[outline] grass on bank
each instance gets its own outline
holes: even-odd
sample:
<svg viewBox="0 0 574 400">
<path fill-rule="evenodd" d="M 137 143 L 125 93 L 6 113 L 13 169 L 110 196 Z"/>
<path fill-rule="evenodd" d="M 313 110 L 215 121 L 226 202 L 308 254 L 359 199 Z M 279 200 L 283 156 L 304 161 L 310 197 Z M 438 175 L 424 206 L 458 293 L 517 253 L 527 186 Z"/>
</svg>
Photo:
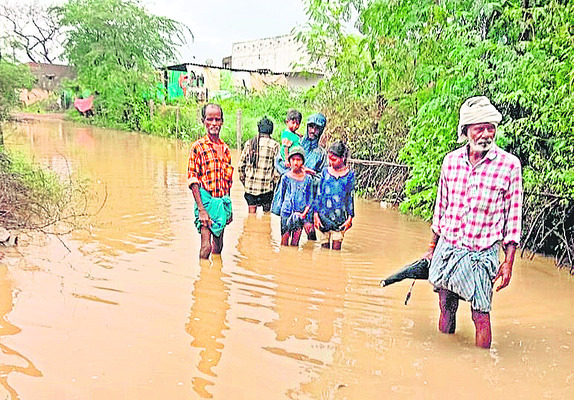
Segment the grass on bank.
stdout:
<svg viewBox="0 0 574 400">
<path fill-rule="evenodd" d="M 274 132 L 273 137 L 278 140 L 281 133 L 285 128 L 285 118 L 287 111 L 291 108 L 296 108 L 302 113 L 304 122 L 308 116 L 318 111 L 310 107 L 303 92 L 297 92 L 281 87 L 272 87 L 262 93 L 245 95 L 235 92 L 231 97 L 221 98 L 215 97 L 209 101 L 222 105 L 224 113 L 224 123 L 221 133 L 222 139 L 232 148 L 237 147 L 237 136 L 238 118 L 240 118 L 241 142 L 244 143 L 257 133 L 257 122 L 266 115 L 274 124 Z M 192 99 L 178 98 L 163 104 L 159 102 L 154 104 L 151 111 L 148 103 L 144 112 L 137 114 L 137 121 L 127 120 L 123 122 L 113 121 L 106 118 L 104 114 L 98 112 L 98 99 L 94 100 L 94 116 L 84 117 L 73 108 L 66 110 L 66 118 L 71 121 L 90 124 L 101 127 L 122 130 L 134 130 L 129 127 L 137 124 L 139 131 L 156 136 L 180 139 L 189 142 L 193 141 L 204 135 L 205 130 L 201 122 L 200 110 L 203 105 Z M 300 131 L 306 128 L 303 122 Z"/>
<path fill-rule="evenodd" d="M 82 221 L 88 216 L 87 209 L 88 194 L 86 181 L 79 179 L 63 179 L 53 172 L 32 163 L 23 155 L 0 148 L 0 227 L 10 230 L 25 231 L 38 231 L 49 234 L 64 234 L 82 226 Z"/>
</svg>

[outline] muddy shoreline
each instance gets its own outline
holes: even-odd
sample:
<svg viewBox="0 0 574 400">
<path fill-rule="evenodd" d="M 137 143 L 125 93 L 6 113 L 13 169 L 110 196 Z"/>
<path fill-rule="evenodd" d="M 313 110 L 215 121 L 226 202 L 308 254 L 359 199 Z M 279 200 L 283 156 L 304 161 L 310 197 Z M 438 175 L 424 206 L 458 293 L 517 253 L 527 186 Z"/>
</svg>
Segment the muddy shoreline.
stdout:
<svg viewBox="0 0 574 400">
<path fill-rule="evenodd" d="M 10 115 L 10 120 L 14 122 L 26 121 L 31 120 L 35 120 L 42 121 L 40 120 L 62 121 L 66 120 L 66 113 L 40 113 L 18 112 L 12 112 Z"/>
</svg>

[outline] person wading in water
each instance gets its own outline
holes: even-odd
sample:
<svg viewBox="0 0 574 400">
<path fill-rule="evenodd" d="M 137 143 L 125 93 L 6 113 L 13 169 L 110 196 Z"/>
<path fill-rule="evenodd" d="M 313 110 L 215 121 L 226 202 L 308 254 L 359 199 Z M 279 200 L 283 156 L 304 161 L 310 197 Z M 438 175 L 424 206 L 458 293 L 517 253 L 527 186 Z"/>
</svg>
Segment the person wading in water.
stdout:
<svg viewBox="0 0 574 400">
<path fill-rule="evenodd" d="M 188 186 L 192 191 L 195 202 L 195 224 L 201 236 L 201 244 L 199 258 L 208 259 L 211 253 L 220 254 L 223 247 L 223 235 L 226 225 L 232 221 L 232 205 L 229 195 L 232 184 L 233 167 L 231 165 L 231 155 L 229 147 L 221 140 L 219 136 L 223 122 L 223 111 L 218 104 L 208 103 L 201 109 L 202 121 L 206 130 L 206 135 L 193 143 L 190 148 L 188 166 Z"/>
<path fill-rule="evenodd" d="M 423 257 L 431 260 L 429 278 L 439 296 L 440 317 L 439 322 L 439 332 L 450 334 L 455 332 L 457 310 L 460 298 L 470 302 L 472 317 L 476 331 L 475 340 L 477 347 L 490 348 L 492 338 L 490 316 L 493 287 L 496 281 L 500 280 L 497 291 L 506 287 L 510 282 L 515 253 L 521 234 L 522 203 L 523 199 L 521 165 L 518 158 L 500 149 L 494 143 L 497 127 L 503 117 L 485 96 L 478 96 L 467 99 L 461 107 L 458 131 L 460 141 L 469 140 L 466 145 L 446 155 L 442 165 L 435 206 L 430 245 Z M 499 265 L 498 251 L 501 244 L 504 250 L 505 260 Z"/>
<path fill-rule="evenodd" d="M 279 151 L 279 143 L 270 137 L 273 132 L 273 122 L 264 116 L 258 123 L 258 135 L 250 139 L 245 145 L 239 160 L 238 167 L 239 180 L 243 183 L 245 190 L 244 196 L 248 205 L 249 213 L 256 213 L 257 207 L 261 206 L 264 212 L 270 212 L 274 189 L 280 177 L 279 173 L 274 167 L 274 159 Z"/>
</svg>

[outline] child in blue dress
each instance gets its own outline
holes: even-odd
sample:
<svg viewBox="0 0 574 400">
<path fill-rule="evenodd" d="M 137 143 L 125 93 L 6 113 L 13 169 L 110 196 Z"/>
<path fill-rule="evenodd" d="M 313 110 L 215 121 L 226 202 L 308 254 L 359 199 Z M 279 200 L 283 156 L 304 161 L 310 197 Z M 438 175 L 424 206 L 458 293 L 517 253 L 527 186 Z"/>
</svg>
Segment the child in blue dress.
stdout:
<svg viewBox="0 0 574 400">
<path fill-rule="evenodd" d="M 353 197 L 355 181 L 354 172 L 347 167 L 346 162 L 348 155 L 348 149 L 344 143 L 338 142 L 330 147 L 328 153 L 328 167 L 321 172 L 320 180 L 314 204 L 314 225 L 323 234 L 322 247 L 340 250 L 345 232 L 351 228 L 354 215 L 354 201 Z"/>
<path fill-rule="evenodd" d="M 303 168 L 305 157 L 303 147 L 295 146 L 290 149 L 288 160 L 290 166 L 290 170 L 282 176 L 280 183 L 275 192 L 271 212 L 281 217 L 281 245 L 285 245 L 298 246 L 304 222 L 311 208 L 313 200 L 313 178 L 305 172 Z"/>
</svg>

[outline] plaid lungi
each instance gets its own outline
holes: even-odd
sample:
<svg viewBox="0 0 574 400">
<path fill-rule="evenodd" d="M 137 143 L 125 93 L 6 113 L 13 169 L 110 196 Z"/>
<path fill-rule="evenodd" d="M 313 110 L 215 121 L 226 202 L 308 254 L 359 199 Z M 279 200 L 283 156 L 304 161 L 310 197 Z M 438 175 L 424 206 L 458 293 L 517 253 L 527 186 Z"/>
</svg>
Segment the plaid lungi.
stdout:
<svg viewBox="0 0 574 400">
<path fill-rule="evenodd" d="M 438 242 L 431 261 L 429 273 L 429 281 L 437 288 L 446 289 L 455 293 L 463 299 L 470 302 L 473 310 L 484 312 L 490 312 L 493 286 L 493 281 L 496 276 L 499 267 L 498 254 L 499 247 L 498 243 L 486 249 L 479 251 L 472 251 L 467 249 L 454 247 L 441 238 Z"/>
</svg>

